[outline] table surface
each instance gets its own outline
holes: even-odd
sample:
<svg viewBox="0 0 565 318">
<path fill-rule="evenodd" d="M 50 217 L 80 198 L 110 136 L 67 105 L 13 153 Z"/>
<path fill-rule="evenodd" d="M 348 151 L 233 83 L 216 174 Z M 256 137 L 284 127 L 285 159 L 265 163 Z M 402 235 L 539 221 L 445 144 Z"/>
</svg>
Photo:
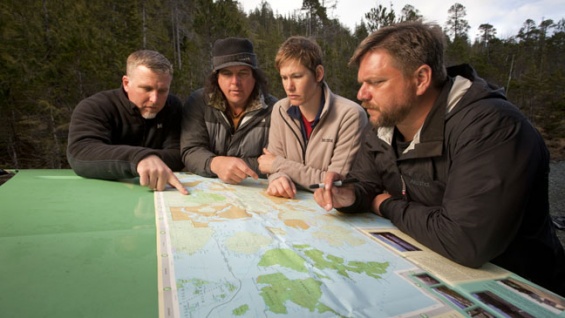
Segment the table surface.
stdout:
<svg viewBox="0 0 565 318">
<path fill-rule="evenodd" d="M 21 170 L 9 181 L 0 187 L 0 317 L 158 317 L 157 271 L 155 218 L 153 192 L 132 183 L 85 179 L 77 176 L 70 170 Z"/>
<path fill-rule="evenodd" d="M 159 221 L 153 192 L 137 184 L 136 180 L 124 181 L 109 181 L 80 178 L 70 170 L 22 170 L 0 188 L 0 317 L 157 317 L 164 314 L 159 310 L 160 292 L 159 279 L 160 271 L 157 257 L 159 240 L 156 225 Z M 439 298 L 441 291 L 455 287 L 460 294 L 477 303 L 476 295 L 483 295 L 485 291 L 498 296 L 503 295 L 505 300 L 540 316 L 551 315 L 565 318 L 565 299 L 528 285 L 509 291 L 494 280 L 480 278 L 476 281 L 449 286 L 442 284 L 438 287 L 425 288 L 430 297 Z M 425 261 L 431 254 L 422 259 L 418 259 L 419 251 L 414 256 L 402 255 L 427 269 Z M 435 272 L 442 278 L 450 261 L 438 261 L 441 272 Z M 472 274 L 491 274 L 490 270 L 471 270 Z M 446 302 L 449 298 L 443 297 L 441 301 Z M 168 193 L 174 199 L 176 193 Z M 159 193 L 162 198 L 165 193 Z"/>
</svg>

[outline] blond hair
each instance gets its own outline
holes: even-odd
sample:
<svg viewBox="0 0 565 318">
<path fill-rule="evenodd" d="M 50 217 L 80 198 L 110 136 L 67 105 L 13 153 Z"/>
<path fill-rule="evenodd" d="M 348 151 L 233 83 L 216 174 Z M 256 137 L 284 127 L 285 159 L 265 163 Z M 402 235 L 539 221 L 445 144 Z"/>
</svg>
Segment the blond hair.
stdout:
<svg viewBox="0 0 565 318">
<path fill-rule="evenodd" d="M 139 50 L 130 54 L 127 59 L 127 67 L 126 71 L 128 75 L 132 73 L 138 66 L 144 66 L 155 72 L 168 74 L 173 75 L 173 66 L 165 56 L 156 51 L 150 50 Z"/>
</svg>

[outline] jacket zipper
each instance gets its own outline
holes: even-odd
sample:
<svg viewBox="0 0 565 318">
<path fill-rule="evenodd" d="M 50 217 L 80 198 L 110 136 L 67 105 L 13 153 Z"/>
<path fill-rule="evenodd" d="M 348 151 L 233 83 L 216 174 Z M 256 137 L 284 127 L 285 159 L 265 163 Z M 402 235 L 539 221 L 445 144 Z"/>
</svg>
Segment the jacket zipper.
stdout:
<svg viewBox="0 0 565 318">
<path fill-rule="evenodd" d="M 407 191 L 405 182 L 403 177 L 401 173 L 400 175 L 402 186 L 402 194 L 403 200 L 408 201 L 407 195 Z"/>
<path fill-rule="evenodd" d="M 282 108 L 279 108 L 279 113 L 281 116 L 281 117 L 285 123 L 290 129 L 291 127 L 291 131 L 298 141 L 301 146 L 302 150 L 303 158 L 303 162 L 301 163 L 305 164 L 306 148 L 307 144 L 304 144 L 302 143 L 300 138 L 292 128 L 291 124 L 287 121 L 283 113 L 282 112 Z M 307 141 L 303 141 L 306 143 L 307 143 Z"/>
</svg>

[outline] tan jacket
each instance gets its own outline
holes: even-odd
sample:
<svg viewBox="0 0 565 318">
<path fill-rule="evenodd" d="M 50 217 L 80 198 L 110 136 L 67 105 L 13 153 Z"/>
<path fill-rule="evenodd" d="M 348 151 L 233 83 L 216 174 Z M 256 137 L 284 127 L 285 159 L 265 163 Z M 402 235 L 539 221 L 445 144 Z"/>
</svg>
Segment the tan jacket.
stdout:
<svg viewBox="0 0 565 318">
<path fill-rule="evenodd" d="M 320 115 L 320 120 L 311 133 L 310 139 L 307 144 L 302 135 L 300 121 L 290 117 L 287 111 L 291 106 L 289 99 L 285 98 L 276 103 L 272 111 L 268 150 L 277 156 L 272 166 L 272 170 L 269 176 L 269 182 L 283 176 L 288 176 L 296 184 L 308 190 L 308 185 L 322 182 L 325 176 L 326 171 L 335 171 L 345 176 L 350 169 L 351 165 L 360 146 L 361 133 L 368 121 L 367 114 L 361 106 L 352 101 L 332 93 L 328 86 L 324 83 L 325 104 Z"/>
</svg>

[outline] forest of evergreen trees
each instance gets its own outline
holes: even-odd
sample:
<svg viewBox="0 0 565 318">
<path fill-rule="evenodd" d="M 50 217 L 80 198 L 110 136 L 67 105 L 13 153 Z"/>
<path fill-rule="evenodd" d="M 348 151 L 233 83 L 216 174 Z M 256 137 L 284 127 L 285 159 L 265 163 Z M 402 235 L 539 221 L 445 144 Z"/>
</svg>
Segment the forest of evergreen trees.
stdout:
<svg viewBox="0 0 565 318">
<path fill-rule="evenodd" d="M 346 65 L 357 44 L 372 31 L 389 24 L 407 20 L 425 19 L 417 8 L 407 5 L 398 13 L 391 7 L 375 5 L 353 31 L 329 16 L 328 9 L 318 0 L 303 0 L 303 6 L 290 15 L 276 15 L 265 0 L 253 12 L 245 13 L 238 1 L 228 0 L 96 0 L 42 0 L 26 1 L 4 0 L 0 5 L 0 168 L 68 168 L 65 153 L 70 115 L 79 101 L 99 91 L 119 87 L 124 73 L 126 57 L 133 51 L 144 48 L 158 50 L 174 62 L 175 72 L 171 92 L 184 99 L 195 89 L 201 86 L 210 69 L 210 48 L 216 39 L 231 36 L 247 37 L 252 40 L 262 68 L 268 76 L 272 93 L 280 98 L 285 96 L 274 66 L 274 58 L 277 48 L 290 35 L 302 35 L 314 37 L 324 50 L 327 81 L 334 92 L 354 100 L 357 92 L 356 71 Z M 469 28 L 464 5 L 456 3 L 449 8 L 447 20 L 443 24 L 447 44 L 446 65 L 470 63 L 480 75 L 495 84 L 506 88 L 509 99 L 523 111 L 543 134 L 552 152 L 552 159 L 565 160 L 565 20 L 524 21 L 518 34 L 506 39 L 496 38 L 496 26 L 485 23 L 474 29 Z"/>
</svg>

